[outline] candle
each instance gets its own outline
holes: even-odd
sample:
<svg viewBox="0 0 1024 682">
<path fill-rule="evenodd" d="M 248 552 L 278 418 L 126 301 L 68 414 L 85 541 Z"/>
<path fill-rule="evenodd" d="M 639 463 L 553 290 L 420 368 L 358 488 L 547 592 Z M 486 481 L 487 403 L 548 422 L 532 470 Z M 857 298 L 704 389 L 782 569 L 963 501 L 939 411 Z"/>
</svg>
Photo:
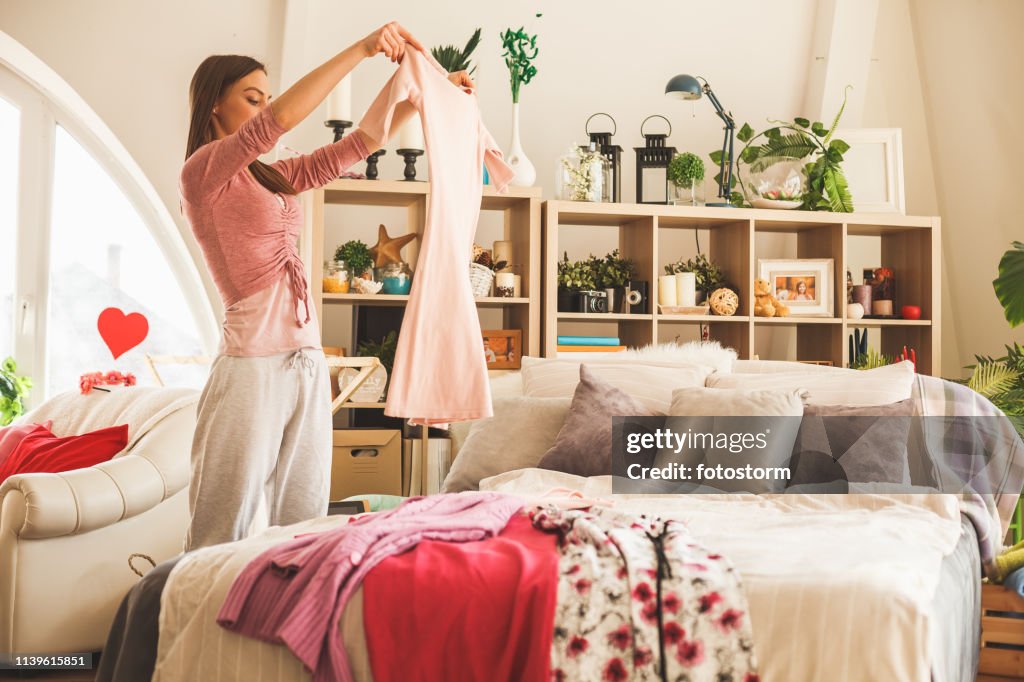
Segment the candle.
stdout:
<svg viewBox="0 0 1024 682">
<path fill-rule="evenodd" d="M 493 245 L 492 256 L 492 261 L 496 264 L 504 260 L 507 265 L 498 272 L 506 272 L 511 271 L 513 262 L 512 257 L 512 241 L 495 241 Z"/>
<path fill-rule="evenodd" d="M 512 273 L 497 273 L 495 280 L 496 294 L 499 297 L 513 297 L 515 294 L 515 275 Z"/>
<path fill-rule="evenodd" d="M 864 284 L 866 285 L 856 285 L 852 287 L 852 301 L 861 305 L 866 313 L 872 310 L 872 286 Z"/>
<path fill-rule="evenodd" d="M 399 136 L 398 149 L 409 149 L 424 150 L 424 145 L 422 127 L 418 113 L 414 114 L 406 124 L 401 128 Z"/>
<path fill-rule="evenodd" d="M 683 307 L 692 307 L 696 305 L 696 288 L 695 273 L 689 272 L 676 274 L 677 304 Z"/>
<path fill-rule="evenodd" d="M 677 306 L 677 296 L 676 275 L 659 276 L 658 287 L 658 304 L 664 306 Z"/>
<path fill-rule="evenodd" d="M 878 300 L 872 302 L 872 311 L 875 316 L 893 316 L 893 302 L 890 300 Z"/>
<path fill-rule="evenodd" d="M 514 297 L 517 298 L 521 297 L 521 275 L 515 273 L 514 278 Z"/>
<path fill-rule="evenodd" d="M 351 76 L 346 76 L 339 83 L 329 94 L 328 99 L 327 116 L 328 120 L 337 120 L 352 121 L 351 88 Z"/>
</svg>

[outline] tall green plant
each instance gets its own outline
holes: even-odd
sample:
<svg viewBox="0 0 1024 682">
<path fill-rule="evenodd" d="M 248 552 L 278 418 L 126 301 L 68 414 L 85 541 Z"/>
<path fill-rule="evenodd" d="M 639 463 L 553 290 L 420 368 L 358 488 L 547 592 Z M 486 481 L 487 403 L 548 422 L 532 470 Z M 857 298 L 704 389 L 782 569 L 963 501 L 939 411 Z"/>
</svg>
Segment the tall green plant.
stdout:
<svg viewBox="0 0 1024 682">
<path fill-rule="evenodd" d="M 758 134 L 745 122 L 736 135 L 737 139 L 745 144 L 738 156 L 737 172 L 733 174 L 730 190 L 730 201 L 737 206 L 746 206 L 745 197 L 751 193 L 743 182 L 740 164 L 748 164 L 750 172 L 762 172 L 776 163 L 805 160 L 804 168 L 807 178 L 807 188 L 801 198 L 800 210 L 816 211 L 853 212 L 853 204 L 847 181 L 841 167 L 843 156 L 850 147 L 845 141 L 833 138 L 833 134 L 845 109 L 847 98 L 845 91 L 843 101 L 830 127 L 826 128 L 821 121 L 812 122 L 805 118 L 795 118 L 792 123 L 783 122 Z M 721 163 L 722 151 L 717 149 L 709 155 L 716 165 Z M 743 192 L 733 191 L 738 183 Z M 721 182 L 721 173 L 717 173 L 715 180 Z M 763 137 L 764 142 L 754 143 Z"/>
<path fill-rule="evenodd" d="M 996 358 L 989 356 L 976 356 L 977 364 L 971 366 L 972 374 L 966 382 L 967 386 L 984 396 L 1007 415 L 1024 439 L 1024 346 L 1016 343 L 1012 346 L 1006 346 L 1006 355 Z"/>
<path fill-rule="evenodd" d="M 469 58 L 480 42 L 482 28 L 477 28 L 469 39 L 464 47 L 460 49 L 453 45 L 444 45 L 431 48 L 431 53 L 437 62 L 449 72 L 467 70 L 471 75 L 476 71 L 476 66 L 471 67 Z"/>
<path fill-rule="evenodd" d="M 0 426 L 5 426 L 24 413 L 25 409 L 24 401 L 33 385 L 32 380 L 26 376 L 18 376 L 16 363 L 12 357 L 7 357 L 0 366 Z"/>
<path fill-rule="evenodd" d="M 500 34 L 504 51 L 502 55 L 505 59 L 505 63 L 509 71 L 511 91 L 514 104 L 519 102 L 520 90 L 521 86 L 529 83 L 538 71 L 531 62 L 538 56 L 539 49 L 536 45 L 537 35 L 528 35 L 522 26 L 514 32 L 511 28 Z"/>
<path fill-rule="evenodd" d="M 992 283 L 999 301 L 1003 307 L 1005 316 L 1011 327 L 1019 326 L 1024 320 L 1024 243 L 1014 241 L 1011 249 L 1004 253 L 999 264 L 999 275 Z"/>
</svg>

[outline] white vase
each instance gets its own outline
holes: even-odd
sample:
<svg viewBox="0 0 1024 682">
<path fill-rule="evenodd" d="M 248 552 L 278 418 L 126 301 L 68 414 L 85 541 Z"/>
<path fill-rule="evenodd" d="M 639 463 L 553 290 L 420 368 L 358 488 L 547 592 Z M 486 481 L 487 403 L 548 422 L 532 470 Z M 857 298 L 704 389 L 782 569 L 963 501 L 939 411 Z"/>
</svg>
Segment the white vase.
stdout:
<svg viewBox="0 0 1024 682">
<path fill-rule="evenodd" d="M 512 139 L 506 159 L 506 163 L 512 168 L 515 174 L 509 183 L 514 186 L 527 187 L 533 186 L 536 180 L 536 169 L 526 156 L 520 143 L 519 122 L 519 103 L 514 101 L 513 106 L 512 133 Z"/>
</svg>

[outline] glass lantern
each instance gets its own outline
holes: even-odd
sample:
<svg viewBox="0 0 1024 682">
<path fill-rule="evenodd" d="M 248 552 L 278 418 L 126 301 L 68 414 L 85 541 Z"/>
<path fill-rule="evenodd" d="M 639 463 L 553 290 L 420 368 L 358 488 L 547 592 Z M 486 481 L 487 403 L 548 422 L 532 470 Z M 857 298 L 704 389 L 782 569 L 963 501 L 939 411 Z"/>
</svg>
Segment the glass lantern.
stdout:
<svg viewBox="0 0 1024 682">
<path fill-rule="evenodd" d="M 596 143 L 591 142 L 588 147 L 573 146 L 569 152 L 559 159 L 556 177 L 556 192 L 559 199 L 571 201 L 606 202 L 611 201 L 612 171 L 611 161 L 597 149 Z"/>
</svg>

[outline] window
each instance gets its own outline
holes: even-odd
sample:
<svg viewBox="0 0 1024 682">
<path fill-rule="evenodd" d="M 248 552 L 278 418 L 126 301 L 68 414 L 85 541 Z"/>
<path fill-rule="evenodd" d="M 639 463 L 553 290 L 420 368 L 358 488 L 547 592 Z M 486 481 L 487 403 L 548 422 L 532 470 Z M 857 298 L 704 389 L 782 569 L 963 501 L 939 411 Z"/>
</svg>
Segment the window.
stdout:
<svg viewBox="0 0 1024 682">
<path fill-rule="evenodd" d="M 51 220 L 47 349 L 47 396 L 77 387 L 80 375 L 86 372 L 116 370 L 135 374 L 140 384 L 153 383 L 142 354 L 165 355 L 203 355 L 195 320 L 167 262 L 146 225 L 125 195 L 89 152 L 61 126 L 57 124 L 54 148 L 54 178 Z M 139 346 L 115 360 L 96 328 L 99 312 L 108 307 L 120 308 L 124 314 L 142 313 L 149 322 L 149 334 Z M 194 364 L 185 384 L 202 386 L 207 368 Z"/>
<path fill-rule="evenodd" d="M 15 307 L 14 302 L 17 228 L 18 167 L 19 159 L 20 112 L 12 103 L 0 97 L 0 148 L 3 152 L 0 156 L 0 361 L 13 354 L 14 338 Z"/>
</svg>

